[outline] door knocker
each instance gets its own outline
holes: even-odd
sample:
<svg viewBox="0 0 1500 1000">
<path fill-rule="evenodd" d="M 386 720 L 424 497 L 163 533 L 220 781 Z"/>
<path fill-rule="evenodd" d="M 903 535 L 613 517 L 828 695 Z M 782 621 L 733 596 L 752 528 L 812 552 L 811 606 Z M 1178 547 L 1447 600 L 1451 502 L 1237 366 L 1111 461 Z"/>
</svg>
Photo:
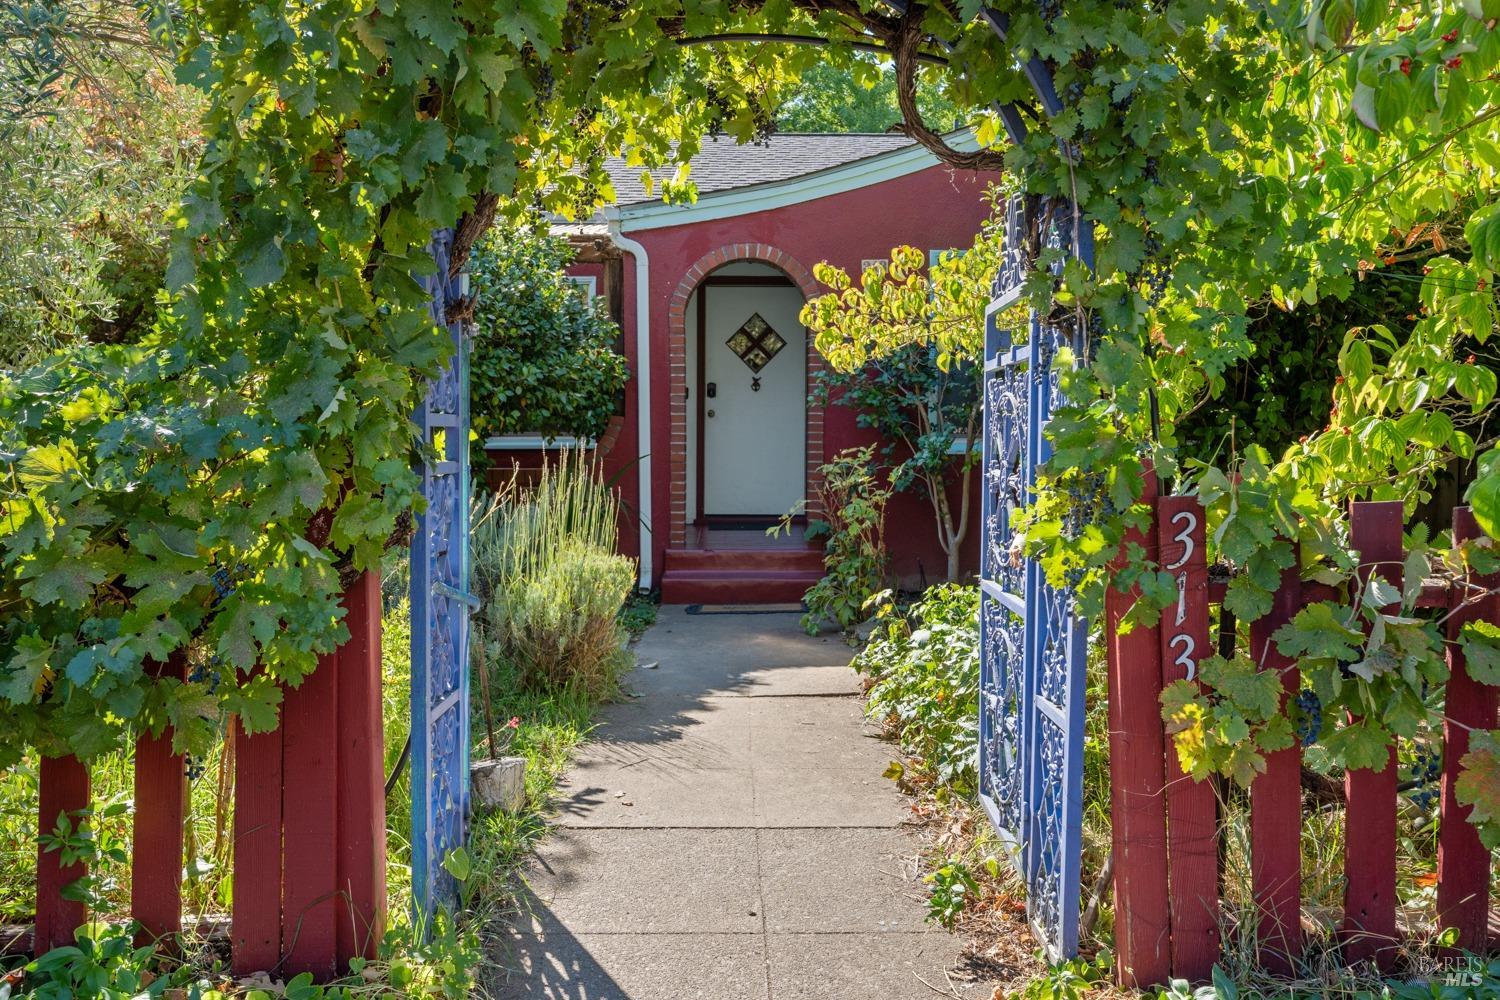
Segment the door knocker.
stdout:
<svg viewBox="0 0 1500 1000">
<path fill-rule="evenodd" d="M 752 391 L 759 392 L 761 388 L 761 381 L 760 376 L 753 376 L 751 385 Z"/>
</svg>

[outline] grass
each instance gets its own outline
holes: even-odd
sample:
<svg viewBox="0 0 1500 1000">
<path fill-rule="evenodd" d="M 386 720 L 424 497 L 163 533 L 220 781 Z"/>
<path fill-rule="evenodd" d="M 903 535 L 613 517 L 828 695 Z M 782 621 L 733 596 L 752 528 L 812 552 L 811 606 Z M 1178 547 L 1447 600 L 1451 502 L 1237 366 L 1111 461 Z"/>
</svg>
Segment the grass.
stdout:
<svg viewBox="0 0 1500 1000">
<path fill-rule="evenodd" d="M 633 659 L 624 645 L 629 634 L 648 628 L 656 609 L 650 602 L 629 602 L 635 575 L 633 563 L 615 553 L 619 503 L 581 456 L 566 455 L 531 487 L 523 488 L 514 480 L 494 497 L 475 503 L 471 538 L 476 592 L 483 605 L 474 620 L 475 683 L 472 739 L 476 757 L 488 757 L 485 690 L 496 728 L 517 720 L 508 752 L 527 759 L 525 804 L 515 811 L 478 814 L 473 818 L 469 848 L 471 871 L 464 888 L 467 919 L 499 938 L 504 923 L 520 915 L 524 897 L 523 862 L 547 831 L 558 782 L 578 746 L 589 736 L 596 708 L 616 694 L 620 675 Z M 487 964 L 482 980 L 501 971 L 498 964 Z"/>
<path fill-rule="evenodd" d="M 483 995 L 485 982 L 502 970 L 483 946 L 484 939 L 496 936 L 519 911 L 519 871 L 529 853 L 546 832 L 558 781 L 579 745 L 587 738 L 599 701 L 580 691 L 544 691 L 523 689 L 512 667 L 491 662 L 493 707 L 497 720 L 518 719 L 508 752 L 527 759 L 525 805 L 513 812 L 476 813 L 472 820 L 468 850 L 471 871 L 463 886 L 464 905 L 458 928 L 481 943 L 473 957 L 479 979 L 473 995 Z M 403 596 L 392 601 L 385 615 L 383 644 L 387 774 L 391 772 L 409 730 L 408 689 L 410 636 L 409 609 Z M 387 799 L 388 862 L 387 869 L 388 892 L 393 914 L 410 906 L 410 771 L 399 778 Z M 476 689 L 471 721 L 471 747 L 475 760 L 488 756 L 486 728 Z"/>
<path fill-rule="evenodd" d="M 590 733 L 599 701 L 581 692 L 542 693 L 518 690 L 496 703 L 497 714 L 521 719 L 509 752 L 527 759 L 525 807 L 514 812 L 499 811 L 475 816 L 472 828 L 470 850 L 474 869 L 465 888 L 471 907 L 487 916 L 507 917 L 515 913 L 516 876 L 523 861 L 547 830 L 547 819 L 555 803 L 557 784 L 577 749 Z M 483 753 L 483 733 L 476 732 L 475 753 Z"/>
<path fill-rule="evenodd" d="M 185 855 L 183 894 L 185 925 L 227 913 L 231 900 L 232 807 L 233 769 L 232 749 L 220 740 L 189 784 L 189 805 L 184 831 Z M 29 923 L 34 915 L 39 758 L 31 754 L 0 776 L 0 923 Z M 112 802 L 127 802 L 134 796 L 134 752 L 122 751 L 102 756 L 89 765 L 93 805 L 97 812 Z M 106 866 L 101 870 L 103 894 L 116 912 L 126 912 L 131 890 L 130 866 Z M 128 845 L 133 831 L 129 812 L 99 822 Z"/>
</svg>

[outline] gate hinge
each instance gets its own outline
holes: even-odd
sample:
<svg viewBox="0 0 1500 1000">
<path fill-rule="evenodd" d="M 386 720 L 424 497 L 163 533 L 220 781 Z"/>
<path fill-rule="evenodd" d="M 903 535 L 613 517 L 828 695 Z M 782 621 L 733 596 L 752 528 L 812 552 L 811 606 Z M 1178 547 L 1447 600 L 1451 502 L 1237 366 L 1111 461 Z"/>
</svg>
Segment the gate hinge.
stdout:
<svg viewBox="0 0 1500 1000">
<path fill-rule="evenodd" d="M 435 592 L 447 598 L 461 602 L 472 612 L 479 610 L 480 602 L 478 598 L 464 591 L 459 590 L 437 581 L 432 587 Z"/>
</svg>

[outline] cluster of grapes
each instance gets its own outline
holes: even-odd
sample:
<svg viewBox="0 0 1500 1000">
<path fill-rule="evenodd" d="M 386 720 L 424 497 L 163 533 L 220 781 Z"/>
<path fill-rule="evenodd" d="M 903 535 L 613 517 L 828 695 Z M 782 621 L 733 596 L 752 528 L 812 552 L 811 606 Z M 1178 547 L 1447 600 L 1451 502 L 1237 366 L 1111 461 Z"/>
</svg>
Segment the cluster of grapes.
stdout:
<svg viewBox="0 0 1500 1000">
<path fill-rule="evenodd" d="M 234 579 L 226 567 L 220 567 L 215 569 L 211 577 L 211 582 L 215 591 L 215 596 L 212 603 L 216 606 L 233 593 L 235 589 Z"/>
<path fill-rule="evenodd" d="M 206 763 L 202 759 L 188 753 L 184 758 L 185 772 L 186 776 L 189 781 L 195 781 L 202 777 L 206 772 Z"/>
<path fill-rule="evenodd" d="M 207 683 L 209 694 L 215 694 L 221 681 L 221 673 L 220 668 L 222 661 L 218 656 L 212 658 L 206 663 L 201 663 L 194 666 L 187 679 L 192 683 Z"/>
<path fill-rule="evenodd" d="M 1306 748 L 1316 742 L 1320 735 L 1322 726 L 1321 701 L 1313 689 L 1301 689 L 1295 700 L 1295 704 L 1300 714 L 1297 724 L 1297 734 L 1302 747 Z"/>
<path fill-rule="evenodd" d="M 1441 773 L 1441 760 L 1439 755 L 1426 747 L 1417 749 L 1416 757 L 1408 769 L 1412 786 L 1408 794 L 1411 801 L 1419 810 L 1427 811 L 1439 796 L 1439 788 L 1435 784 Z"/>
<path fill-rule="evenodd" d="M 1106 480 L 1102 473 L 1089 473 L 1071 480 L 1067 488 L 1067 493 L 1070 503 L 1063 530 L 1072 537 L 1082 532 L 1096 514 L 1113 515 L 1117 509 L 1105 488 Z"/>
<path fill-rule="evenodd" d="M 539 67 L 537 93 L 538 100 L 544 103 L 551 99 L 554 91 L 555 81 L 550 64 L 544 63 Z"/>
<path fill-rule="evenodd" d="M 233 581 L 236 574 L 245 572 L 245 565 L 241 564 L 232 574 L 228 567 L 220 567 L 213 571 L 213 576 L 208 577 L 208 582 L 213 583 L 213 600 L 210 607 L 216 607 L 232 594 L 237 585 Z"/>
</svg>

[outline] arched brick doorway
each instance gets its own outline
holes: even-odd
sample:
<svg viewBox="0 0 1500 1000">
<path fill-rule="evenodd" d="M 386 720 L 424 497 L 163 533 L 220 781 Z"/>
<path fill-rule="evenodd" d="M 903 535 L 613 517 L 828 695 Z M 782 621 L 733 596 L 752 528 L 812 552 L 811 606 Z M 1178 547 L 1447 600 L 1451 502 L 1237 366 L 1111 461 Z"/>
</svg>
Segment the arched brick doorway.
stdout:
<svg viewBox="0 0 1500 1000">
<path fill-rule="evenodd" d="M 788 276 L 807 300 L 821 292 L 810 270 L 788 253 L 764 243 L 739 243 L 726 245 L 704 255 L 687 270 L 673 294 L 669 312 L 668 351 L 670 398 L 670 448 L 669 547 L 680 548 L 687 544 L 689 482 L 688 477 L 688 385 L 687 313 L 690 299 L 702 280 L 726 264 L 747 261 L 770 265 Z M 805 427 L 806 495 L 811 502 L 821 482 L 820 468 L 823 463 L 824 407 L 808 402 Z M 807 336 L 806 389 L 810 394 L 816 372 L 822 369 L 822 359 Z"/>
</svg>

